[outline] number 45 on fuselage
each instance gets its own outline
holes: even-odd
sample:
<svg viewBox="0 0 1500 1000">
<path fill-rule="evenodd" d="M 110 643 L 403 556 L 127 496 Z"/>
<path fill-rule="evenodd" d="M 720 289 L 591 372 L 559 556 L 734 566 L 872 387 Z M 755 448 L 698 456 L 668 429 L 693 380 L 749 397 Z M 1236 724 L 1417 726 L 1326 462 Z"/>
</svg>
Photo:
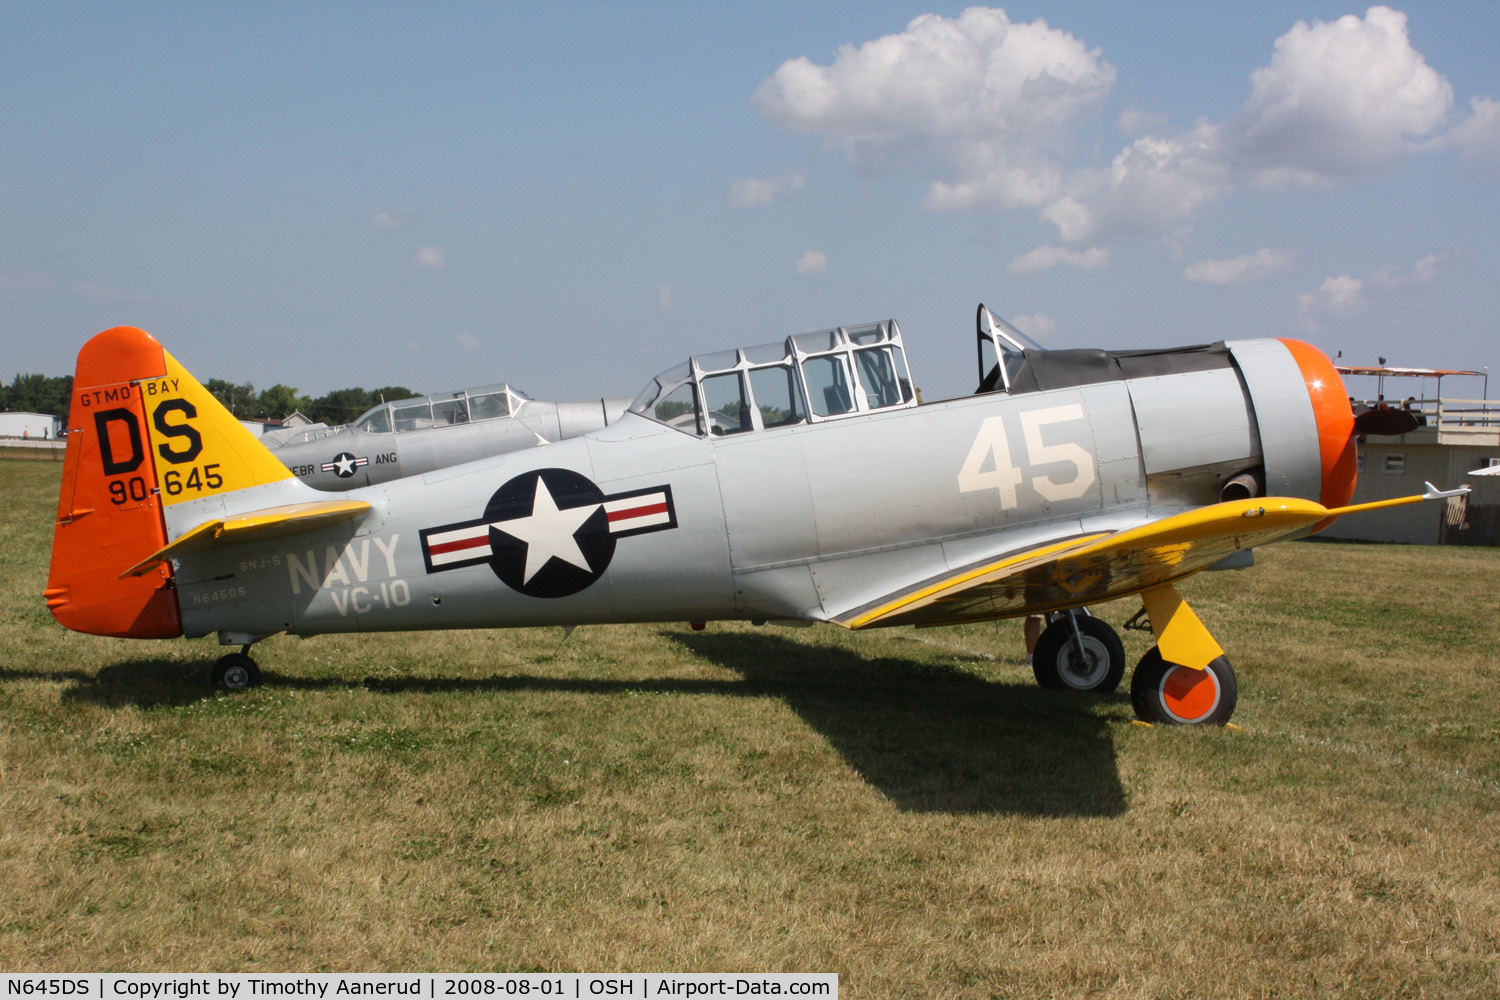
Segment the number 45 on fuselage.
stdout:
<svg viewBox="0 0 1500 1000">
<path fill-rule="evenodd" d="M 982 384 L 973 396 L 922 404 L 914 388 L 894 321 L 793 336 L 780 343 L 697 356 L 653 379 L 620 420 L 589 434 L 352 491 L 334 500 L 298 481 L 145 331 L 121 326 L 95 336 L 80 350 L 46 601 L 59 623 L 82 632 L 140 639 L 208 635 L 245 648 L 218 661 L 215 680 L 236 687 L 259 681 L 248 646 L 276 634 L 732 619 L 833 623 L 845 627 L 928 626 L 1058 612 L 1139 594 L 1157 642 L 1134 672 L 1131 696 L 1143 718 L 1171 722 L 1226 722 L 1235 705 L 1235 679 L 1221 648 L 1177 593 L 1175 582 L 1259 544 L 1307 535 L 1352 508 L 1356 426 L 1342 384 L 1326 356 L 1300 341 L 1252 340 L 1147 352 L 1042 351 L 979 307 Z M 1125 671 L 1120 640 L 1096 618 L 1064 613 L 1038 643 L 1036 675 L 1047 686 L 1111 691 Z"/>
</svg>

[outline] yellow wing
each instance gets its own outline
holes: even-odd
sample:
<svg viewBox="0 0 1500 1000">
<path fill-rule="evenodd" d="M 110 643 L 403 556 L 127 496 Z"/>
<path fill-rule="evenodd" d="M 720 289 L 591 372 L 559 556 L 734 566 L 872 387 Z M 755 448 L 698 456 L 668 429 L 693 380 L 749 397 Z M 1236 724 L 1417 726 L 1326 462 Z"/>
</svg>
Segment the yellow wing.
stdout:
<svg viewBox="0 0 1500 1000">
<path fill-rule="evenodd" d="M 1351 512 L 1444 497 L 1429 485 L 1429 494 L 1334 509 L 1303 499 L 1276 497 L 1234 501 L 1197 509 L 1121 531 L 1075 537 L 1001 558 L 936 581 L 928 581 L 833 617 L 833 621 L 851 629 L 908 624 L 934 626 L 996 619 L 1102 602 L 1158 588 L 1203 569 L 1240 550 L 1312 533 L 1321 523 Z"/>
</svg>

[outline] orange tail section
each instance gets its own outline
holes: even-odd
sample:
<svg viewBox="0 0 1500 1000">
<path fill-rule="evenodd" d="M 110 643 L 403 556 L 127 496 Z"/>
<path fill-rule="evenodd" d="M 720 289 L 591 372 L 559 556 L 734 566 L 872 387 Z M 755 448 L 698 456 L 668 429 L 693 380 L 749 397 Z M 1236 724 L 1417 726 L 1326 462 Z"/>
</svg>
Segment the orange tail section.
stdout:
<svg viewBox="0 0 1500 1000">
<path fill-rule="evenodd" d="M 174 504 L 290 477 L 289 473 L 147 332 L 131 327 L 117 327 L 92 337 L 80 351 L 74 381 L 63 476 L 45 601 L 55 618 L 68 629 L 99 635 L 139 638 L 169 638 L 183 633 L 169 564 L 163 563 L 137 576 L 121 575 L 164 547 L 170 541 L 165 511 Z"/>
</svg>

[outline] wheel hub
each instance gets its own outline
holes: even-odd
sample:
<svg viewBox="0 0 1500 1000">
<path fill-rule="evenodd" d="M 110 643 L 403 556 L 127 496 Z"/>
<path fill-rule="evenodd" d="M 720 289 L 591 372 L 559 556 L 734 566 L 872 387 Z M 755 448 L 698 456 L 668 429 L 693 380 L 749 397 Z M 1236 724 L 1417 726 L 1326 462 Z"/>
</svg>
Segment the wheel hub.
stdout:
<svg viewBox="0 0 1500 1000">
<path fill-rule="evenodd" d="M 1085 636 L 1082 641 L 1083 653 L 1080 657 L 1077 641 L 1071 639 L 1063 647 L 1063 664 L 1059 674 L 1063 681 L 1072 687 L 1087 690 L 1098 684 L 1108 669 L 1108 652 L 1100 642 L 1091 636 Z"/>
</svg>

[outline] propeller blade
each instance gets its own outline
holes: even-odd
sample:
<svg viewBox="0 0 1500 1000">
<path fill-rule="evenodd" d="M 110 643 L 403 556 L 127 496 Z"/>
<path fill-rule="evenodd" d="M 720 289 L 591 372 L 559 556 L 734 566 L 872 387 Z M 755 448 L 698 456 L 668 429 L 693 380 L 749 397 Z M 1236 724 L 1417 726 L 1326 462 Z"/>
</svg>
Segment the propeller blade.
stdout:
<svg viewBox="0 0 1500 1000">
<path fill-rule="evenodd" d="M 1355 419 L 1355 429 L 1357 433 L 1387 436 L 1398 436 L 1416 429 L 1419 425 L 1418 418 L 1411 412 L 1390 407 L 1378 407 L 1357 415 Z"/>
</svg>

